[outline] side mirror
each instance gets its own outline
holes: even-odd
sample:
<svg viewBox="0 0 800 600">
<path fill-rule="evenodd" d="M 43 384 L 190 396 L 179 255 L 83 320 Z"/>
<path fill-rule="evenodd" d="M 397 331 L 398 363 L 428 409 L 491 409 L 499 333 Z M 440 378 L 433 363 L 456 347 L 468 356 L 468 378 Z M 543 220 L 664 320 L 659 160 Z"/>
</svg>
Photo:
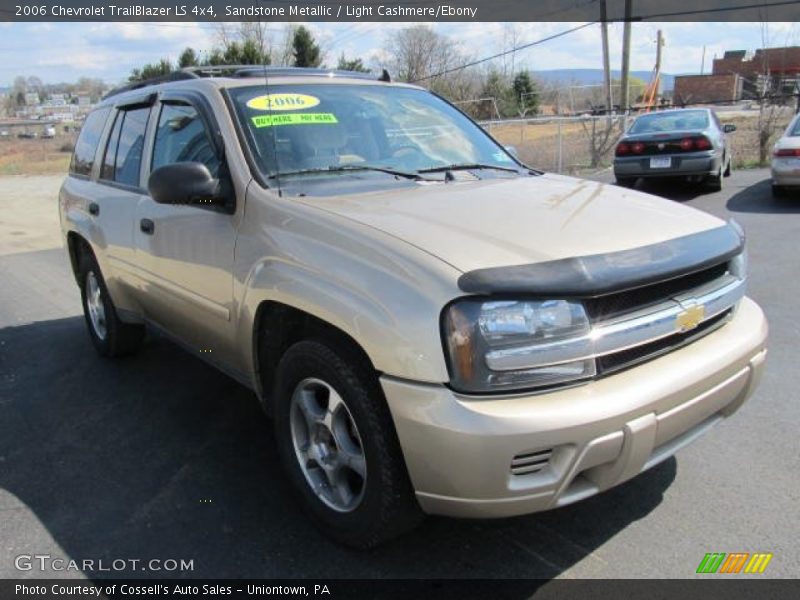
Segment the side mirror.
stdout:
<svg viewBox="0 0 800 600">
<path fill-rule="evenodd" d="M 723 127 L 723 132 L 726 133 L 730 133 L 735 132 L 737 128 L 736 125 L 732 124 L 724 124 Z"/>
<path fill-rule="evenodd" d="M 151 174 L 148 181 L 148 189 L 155 202 L 163 204 L 190 205 L 227 205 L 227 199 L 222 193 L 222 187 L 219 179 L 213 178 L 209 170 L 204 164 L 197 162 L 182 162 L 162 166 L 154 170 Z"/>
<path fill-rule="evenodd" d="M 518 152 L 516 147 L 512 145 L 505 145 L 504 148 L 508 153 L 512 156 L 517 159 L 519 158 Z"/>
</svg>

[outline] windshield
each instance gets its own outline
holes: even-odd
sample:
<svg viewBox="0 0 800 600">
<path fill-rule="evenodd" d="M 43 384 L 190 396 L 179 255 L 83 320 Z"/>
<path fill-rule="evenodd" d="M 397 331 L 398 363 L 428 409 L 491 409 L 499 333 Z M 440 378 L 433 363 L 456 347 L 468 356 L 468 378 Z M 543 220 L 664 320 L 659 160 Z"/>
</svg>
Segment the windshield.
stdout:
<svg viewBox="0 0 800 600">
<path fill-rule="evenodd" d="M 688 111 L 657 113 L 651 113 L 638 117 L 628 132 L 636 134 L 643 133 L 676 131 L 689 130 L 702 130 L 708 128 L 709 124 L 708 112 L 704 110 L 689 110 Z"/>
<path fill-rule="evenodd" d="M 433 168 L 468 164 L 492 167 L 519 167 L 510 155 L 460 112 L 436 96 L 423 90 L 392 86 L 338 84 L 268 85 L 264 85 L 229 89 L 235 109 L 259 168 L 267 175 L 315 172 L 341 169 L 347 173 L 364 172 L 360 167 L 377 167 L 410 173 Z"/>
<path fill-rule="evenodd" d="M 788 135 L 792 137 L 799 136 L 800 136 L 800 118 L 796 118 L 793 124 L 790 129 L 790 131 Z"/>
</svg>

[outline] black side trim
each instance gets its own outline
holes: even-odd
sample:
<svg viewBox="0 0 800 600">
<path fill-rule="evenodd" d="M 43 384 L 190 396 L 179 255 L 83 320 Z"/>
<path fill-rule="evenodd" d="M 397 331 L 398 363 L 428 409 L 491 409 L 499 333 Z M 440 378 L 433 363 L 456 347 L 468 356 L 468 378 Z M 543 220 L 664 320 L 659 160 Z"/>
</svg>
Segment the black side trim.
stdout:
<svg viewBox="0 0 800 600">
<path fill-rule="evenodd" d="M 731 224 L 717 228 L 660 243 L 618 252 L 563 259 L 534 264 L 474 270 L 463 274 L 458 281 L 459 288 L 466 293 L 481 294 L 519 293 L 562 298 L 590 298 L 637 288 L 696 272 L 724 262 L 739 254 L 743 249 L 744 241 Z"/>
</svg>

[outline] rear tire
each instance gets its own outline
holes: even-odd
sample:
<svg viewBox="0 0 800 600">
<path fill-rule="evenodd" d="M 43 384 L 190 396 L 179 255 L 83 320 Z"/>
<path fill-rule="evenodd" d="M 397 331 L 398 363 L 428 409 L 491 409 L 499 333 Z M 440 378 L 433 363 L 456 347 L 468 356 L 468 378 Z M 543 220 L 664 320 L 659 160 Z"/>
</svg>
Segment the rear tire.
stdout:
<svg viewBox="0 0 800 600">
<path fill-rule="evenodd" d="M 340 543 L 355 548 L 370 548 L 395 537 L 416 526 L 422 519 L 407 472 L 390 413 L 374 370 L 354 352 L 349 352 L 327 342 L 301 341 L 290 347 L 279 363 L 276 382 L 275 433 L 282 464 L 304 509 L 323 532 Z"/>
<path fill-rule="evenodd" d="M 135 353 L 141 346 L 144 338 L 145 330 L 144 325 L 124 323 L 119 319 L 96 260 L 89 252 L 83 252 L 80 258 L 78 279 L 81 291 L 83 309 L 89 335 L 93 345 L 100 355 L 106 357 L 116 357 Z"/>
<path fill-rule="evenodd" d="M 633 188 L 637 182 L 637 178 L 623 177 L 616 177 L 616 185 L 627 188 Z"/>
<path fill-rule="evenodd" d="M 705 185 L 706 189 L 711 192 L 718 192 L 723 190 L 724 184 L 724 169 L 722 165 L 721 165 L 717 174 L 711 175 L 706 178 Z"/>
</svg>

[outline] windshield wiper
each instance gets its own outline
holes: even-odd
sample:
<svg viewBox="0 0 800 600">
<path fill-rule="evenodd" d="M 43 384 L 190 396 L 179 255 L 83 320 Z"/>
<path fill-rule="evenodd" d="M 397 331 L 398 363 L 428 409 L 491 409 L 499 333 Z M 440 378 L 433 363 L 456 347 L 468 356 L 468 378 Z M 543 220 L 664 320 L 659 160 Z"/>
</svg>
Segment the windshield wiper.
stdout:
<svg viewBox="0 0 800 600">
<path fill-rule="evenodd" d="M 421 169 L 417 172 L 422 173 L 430 173 L 446 171 L 461 170 L 467 170 L 490 169 L 516 173 L 521 173 L 518 169 L 510 167 L 506 167 L 495 165 L 476 163 L 466 163 L 462 164 L 454 164 L 436 167 Z"/>
<path fill-rule="evenodd" d="M 357 171 L 371 171 L 380 172 L 415 180 L 426 180 L 419 173 L 400 170 L 384 167 L 369 165 L 364 165 L 354 164 L 352 165 L 333 165 L 326 167 L 304 169 L 293 171 L 281 172 L 277 174 L 270 175 L 270 180 L 279 177 L 308 174 L 334 173 L 338 172 Z"/>
</svg>

